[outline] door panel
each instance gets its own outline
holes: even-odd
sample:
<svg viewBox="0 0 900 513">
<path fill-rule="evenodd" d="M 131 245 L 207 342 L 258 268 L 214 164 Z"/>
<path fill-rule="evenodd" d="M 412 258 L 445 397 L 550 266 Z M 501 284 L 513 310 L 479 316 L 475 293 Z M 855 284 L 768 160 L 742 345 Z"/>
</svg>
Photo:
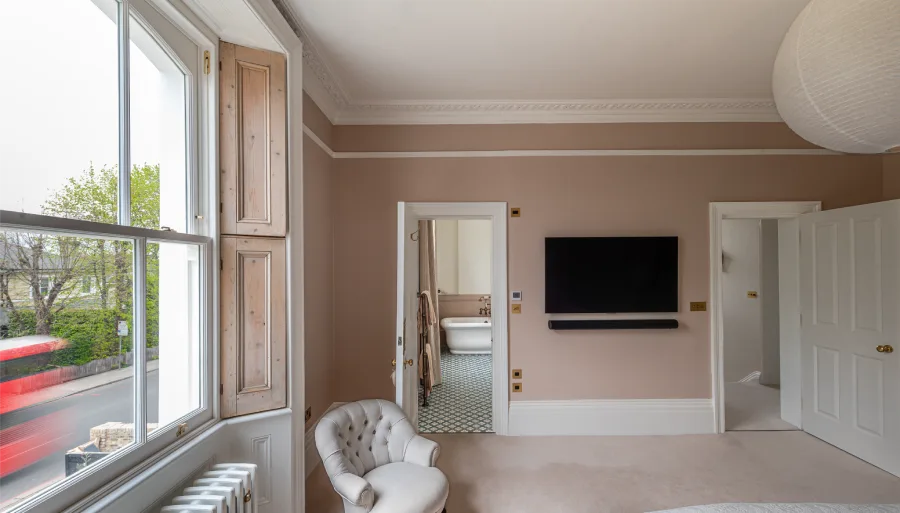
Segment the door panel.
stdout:
<svg viewBox="0 0 900 513">
<path fill-rule="evenodd" d="M 418 376 L 418 343 L 416 314 L 418 303 L 418 243 L 412 238 L 419 222 L 408 211 L 406 202 L 398 202 L 397 288 L 397 303 L 395 367 L 395 383 L 396 389 L 395 400 L 403 409 L 413 426 L 417 426 Z"/>
<path fill-rule="evenodd" d="M 285 236 L 286 230 L 286 69 L 284 56 L 277 53 L 243 47 L 222 41 L 220 45 L 220 104 L 221 230 L 225 234 L 269 236 Z"/>
<path fill-rule="evenodd" d="M 814 224 L 813 241 L 814 250 L 813 259 L 814 279 L 813 284 L 815 305 L 813 323 L 818 324 L 836 324 L 838 320 L 837 312 L 838 304 L 837 279 L 837 225 L 833 223 L 819 224 Z"/>
<path fill-rule="evenodd" d="M 221 379 L 222 387 L 221 408 L 223 418 L 286 407 L 286 286 L 285 273 L 286 265 L 285 240 L 277 239 L 226 236 L 221 238 Z"/>
<path fill-rule="evenodd" d="M 900 345 L 900 201 L 893 201 L 801 215 L 801 308 L 805 321 L 801 328 L 801 352 L 803 364 L 803 428 L 812 434 L 892 473 L 900 474 L 900 352 L 885 349 Z"/>
<path fill-rule="evenodd" d="M 814 345 L 815 361 L 815 405 L 817 413 L 835 419 L 839 419 L 840 413 L 840 396 L 839 391 L 840 385 L 839 362 L 840 356 L 838 351 Z"/>
</svg>

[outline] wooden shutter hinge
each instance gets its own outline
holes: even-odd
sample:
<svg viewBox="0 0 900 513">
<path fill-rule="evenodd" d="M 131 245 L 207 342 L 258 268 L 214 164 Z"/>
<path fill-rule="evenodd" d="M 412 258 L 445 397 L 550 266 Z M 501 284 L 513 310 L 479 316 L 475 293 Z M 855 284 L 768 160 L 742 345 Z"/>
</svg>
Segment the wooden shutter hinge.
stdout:
<svg viewBox="0 0 900 513">
<path fill-rule="evenodd" d="M 220 384 L 220 395 L 224 395 L 224 384 Z"/>
<path fill-rule="evenodd" d="M 210 73 L 210 55 L 209 51 L 204 51 L 203 55 L 204 69 L 204 74 L 209 75 Z"/>
</svg>

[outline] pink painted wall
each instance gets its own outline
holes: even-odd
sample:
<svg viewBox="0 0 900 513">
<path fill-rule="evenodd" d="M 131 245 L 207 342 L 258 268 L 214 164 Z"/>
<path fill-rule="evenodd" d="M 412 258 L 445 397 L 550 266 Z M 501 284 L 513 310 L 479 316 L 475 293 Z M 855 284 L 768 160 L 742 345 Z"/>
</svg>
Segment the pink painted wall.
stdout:
<svg viewBox="0 0 900 513">
<path fill-rule="evenodd" d="M 327 145 L 333 148 L 333 128 L 332 124 L 311 98 L 304 91 L 303 100 L 303 112 L 304 124 L 309 128 Z"/>
<path fill-rule="evenodd" d="M 900 154 L 883 156 L 883 198 L 886 200 L 900 199 Z"/>
<path fill-rule="evenodd" d="M 320 417 L 335 400 L 334 377 L 335 364 L 334 357 L 333 250 L 333 194 L 334 188 L 331 158 L 308 137 L 304 136 L 303 204 L 304 220 L 304 264 L 305 396 L 307 406 L 312 408 L 312 416 L 307 428 Z M 317 114 L 324 117 L 312 101 L 304 104 L 304 122 L 317 118 Z"/>
<path fill-rule="evenodd" d="M 510 365 L 525 370 L 527 386 L 513 400 L 628 398 L 710 398 L 708 314 L 688 312 L 689 301 L 708 301 L 708 202 L 717 201 L 824 200 L 825 209 L 877 201 L 883 197 L 882 157 L 828 156 L 741 156 L 737 157 L 669 157 L 334 159 L 334 295 L 335 307 L 336 401 L 346 401 L 369 397 L 393 398 L 390 376 L 394 345 L 395 293 L 396 201 L 503 201 L 522 209 L 522 217 L 508 220 L 509 288 L 524 291 L 523 314 L 510 316 Z M 548 316 L 543 313 L 543 237 L 563 235 L 582 236 L 627 235 L 678 235 L 680 252 L 680 328 L 670 332 L 552 332 L 547 329 Z M 338 141 L 344 127 L 334 127 Z"/>
</svg>

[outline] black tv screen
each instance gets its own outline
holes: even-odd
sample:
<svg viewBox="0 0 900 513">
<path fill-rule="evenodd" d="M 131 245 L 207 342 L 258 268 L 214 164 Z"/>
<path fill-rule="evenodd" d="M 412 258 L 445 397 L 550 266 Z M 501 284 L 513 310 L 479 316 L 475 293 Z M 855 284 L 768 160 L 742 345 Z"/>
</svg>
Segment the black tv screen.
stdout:
<svg viewBox="0 0 900 513">
<path fill-rule="evenodd" d="M 626 313 L 649 312 L 678 312 L 678 237 L 547 237 L 545 241 L 545 313 Z"/>
</svg>

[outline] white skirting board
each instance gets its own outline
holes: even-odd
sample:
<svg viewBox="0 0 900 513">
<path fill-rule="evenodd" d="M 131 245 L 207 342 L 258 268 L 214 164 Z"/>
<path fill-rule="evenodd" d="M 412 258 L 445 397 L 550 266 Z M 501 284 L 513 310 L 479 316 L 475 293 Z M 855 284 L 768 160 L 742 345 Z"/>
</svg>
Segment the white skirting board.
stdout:
<svg viewBox="0 0 900 513">
<path fill-rule="evenodd" d="M 510 403 L 509 422 L 509 435 L 532 436 L 577 435 L 588 436 L 611 435 L 659 435 L 710 434 L 715 432 L 712 399 L 637 399 L 633 400 L 574 400 L 514 401 Z"/>
<path fill-rule="evenodd" d="M 315 430 L 318 420 L 306 431 L 305 438 L 305 455 L 305 477 L 309 477 L 312 472 L 321 462 L 315 443 Z M 342 402 L 336 402 L 329 406 L 325 413 L 346 403 Z"/>
</svg>

